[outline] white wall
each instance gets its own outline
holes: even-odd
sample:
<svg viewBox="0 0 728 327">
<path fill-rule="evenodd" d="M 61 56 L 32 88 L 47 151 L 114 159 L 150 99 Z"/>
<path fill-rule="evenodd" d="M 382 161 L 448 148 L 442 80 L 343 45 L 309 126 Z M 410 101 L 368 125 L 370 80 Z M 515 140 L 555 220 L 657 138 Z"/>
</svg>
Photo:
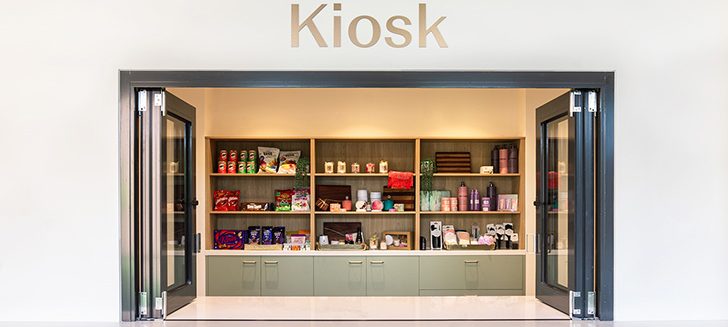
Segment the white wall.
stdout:
<svg viewBox="0 0 728 327">
<path fill-rule="evenodd" d="M 616 71 L 615 204 L 615 318 L 621 320 L 708 318 L 728 319 L 728 278 L 728 201 L 728 129 L 724 128 L 728 107 L 728 3 L 724 1 L 517 1 L 428 0 L 431 16 L 449 16 L 442 26 L 449 48 L 318 49 L 304 35 L 301 49 L 289 49 L 289 1 L 141 1 L 108 2 L 78 1 L 4 1 L 0 15 L 0 97 L 2 101 L 0 183 L 2 214 L 0 222 L 0 320 L 118 320 L 119 313 L 118 69 L 325 70 L 342 69 L 369 70 L 501 70 Z M 344 17 L 365 13 L 380 17 L 403 13 L 415 17 L 417 1 L 345 1 Z M 695 226 L 690 239 L 679 228 L 683 223 Z M 305 1 L 302 10 L 308 13 L 317 2 Z"/>
</svg>

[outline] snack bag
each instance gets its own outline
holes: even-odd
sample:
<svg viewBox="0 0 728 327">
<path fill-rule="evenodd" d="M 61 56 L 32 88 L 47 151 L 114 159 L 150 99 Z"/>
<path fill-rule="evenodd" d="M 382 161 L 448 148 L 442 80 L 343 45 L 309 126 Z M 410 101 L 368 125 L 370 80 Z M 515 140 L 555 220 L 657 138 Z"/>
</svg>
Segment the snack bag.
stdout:
<svg viewBox="0 0 728 327">
<path fill-rule="evenodd" d="M 301 151 L 280 151 L 279 159 L 279 163 L 278 174 L 290 174 L 292 175 L 296 173 L 297 163 L 301 155 Z"/>
<path fill-rule="evenodd" d="M 258 147 L 258 154 L 259 158 L 258 163 L 258 174 L 273 174 L 277 173 L 278 165 L 278 159 L 280 151 L 279 149 L 270 147 Z"/>
<path fill-rule="evenodd" d="M 289 189 L 290 190 L 275 190 L 275 211 L 291 211 L 291 204 L 294 191 Z"/>
<path fill-rule="evenodd" d="M 214 193 L 214 211 L 228 211 L 228 191 L 224 190 L 216 190 Z"/>
<path fill-rule="evenodd" d="M 238 190 L 236 191 L 226 191 L 228 192 L 227 205 L 227 211 L 238 211 L 239 209 L 240 191 Z"/>
<path fill-rule="evenodd" d="M 308 188 L 304 188 L 300 189 L 296 189 L 292 197 L 291 208 L 292 211 L 310 211 L 310 192 Z"/>
</svg>

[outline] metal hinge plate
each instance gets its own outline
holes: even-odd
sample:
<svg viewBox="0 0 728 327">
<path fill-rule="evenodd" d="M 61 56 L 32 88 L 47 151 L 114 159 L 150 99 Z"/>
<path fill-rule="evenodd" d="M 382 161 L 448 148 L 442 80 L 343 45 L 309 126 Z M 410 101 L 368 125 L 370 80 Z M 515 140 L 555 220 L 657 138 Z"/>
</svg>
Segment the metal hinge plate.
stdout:
<svg viewBox="0 0 728 327">
<path fill-rule="evenodd" d="M 139 296 L 138 301 L 138 307 L 139 315 L 142 316 L 147 316 L 148 314 L 147 307 L 148 309 L 148 299 L 147 292 L 140 292 L 138 296 Z"/>
<path fill-rule="evenodd" d="M 161 112 L 162 116 L 166 116 L 165 103 L 165 94 L 163 90 L 162 92 L 154 94 L 154 105 L 155 107 L 159 107 Z"/>
<path fill-rule="evenodd" d="M 138 92 L 138 103 L 137 108 L 140 115 L 144 112 L 147 111 L 147 91 L 143 90 Z"/>
<path fill-rule="evenodd" d="M 596 313 L 596 292 L 592 291 L 588 292 L 587 293 L 587 313 L 588 317 L 592 318 L 595 317 Z"/>
<path fill-rule="evenodd" d="M 597 91 L 589 91 L 588 93 L 587 102 L 588 108 L 588 112 L 596 114 L 598 111 Z"/>
<path fill-rule="evenodd" d="M 582 92 L 578 90 L 573 90 L 570 94 L 570 105 L 569 109 L 570 113 L 570 116 L 573 117 L 574 113 L 580 113 L 582 112 L 581 101 Z"/>
<path fill-rule="evenodd" d="M 581 296 L 581 292 L 569 291 L 570 299 L 569 304 L 570 308 L 570 312 L 572 317 L 580 318 L 581 314 L 581 309 L 577 307 L 576 302 Z"/>
</svg>

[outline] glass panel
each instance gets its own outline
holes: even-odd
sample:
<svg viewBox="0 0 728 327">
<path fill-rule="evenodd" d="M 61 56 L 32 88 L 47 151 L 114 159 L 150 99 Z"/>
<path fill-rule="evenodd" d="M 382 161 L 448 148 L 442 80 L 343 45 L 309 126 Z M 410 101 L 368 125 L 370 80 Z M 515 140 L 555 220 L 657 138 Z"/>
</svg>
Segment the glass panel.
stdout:
<svg viewBox="0 0 728 327">
<path fill-rule="evenodd" d="M 566 116 L 547 123 L 547 152 L 546 159 L 548 179 L 546 211 L 547 209 L 546 230 L 546 250 L 547 254 L 546 265 L 546 274 L 547 284 L 569 288 L 569 264 L 568 260 L 569 242 L 569 179 L 570 175 L 569 158 L 569 117 Z"/>
<path fill-rule="evenodd" d="M 167 287 L 170 289 L 185 284 L 187 280 L 186 271 L 186 249 L 187 209 L 185 205 L 186 193 L 186 180 L 185 175 L 187 164 L 187 157 L 185 143 L 186 123 L 167 114 L 164 121 L 166 131 L 162 141 L 164 143 L 162 157 L 163 181 L 166 192 L 165 204 L 166 206 L 165 217 L 163 217 L 165 238 L 167 242 L 166 247 L 167 269 Z"/>
</svg>

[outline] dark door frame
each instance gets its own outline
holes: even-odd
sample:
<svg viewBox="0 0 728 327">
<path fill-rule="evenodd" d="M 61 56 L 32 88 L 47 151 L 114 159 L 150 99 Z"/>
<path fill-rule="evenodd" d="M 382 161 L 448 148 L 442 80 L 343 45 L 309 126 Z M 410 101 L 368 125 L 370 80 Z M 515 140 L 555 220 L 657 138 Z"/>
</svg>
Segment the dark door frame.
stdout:
<svg viewBox="0 0 728 327">
<path fill-rule="evenodd" d="M 121 305 L 121 316 L 124 321 L 134 320 L 136 316 L 136 291 L 134 245 L 134 190 L 131 186 L 135 164 L 133 160 L 134 147 L 135 101 L 134 90 L 138 88 L 172 87 L 227 88 L 557 88 L 594 89 L 599 91 L 601 108 L 598 117 L 597 157 L 596 240 L 596 264 L 597 316 L 602 320 L 613 320 L 613 250 L 614 122 L 614 72 L 510 72 L 448 71 L 120 71 L 120 114 L 119 118 L 120 154 Z"/>
</svg>

